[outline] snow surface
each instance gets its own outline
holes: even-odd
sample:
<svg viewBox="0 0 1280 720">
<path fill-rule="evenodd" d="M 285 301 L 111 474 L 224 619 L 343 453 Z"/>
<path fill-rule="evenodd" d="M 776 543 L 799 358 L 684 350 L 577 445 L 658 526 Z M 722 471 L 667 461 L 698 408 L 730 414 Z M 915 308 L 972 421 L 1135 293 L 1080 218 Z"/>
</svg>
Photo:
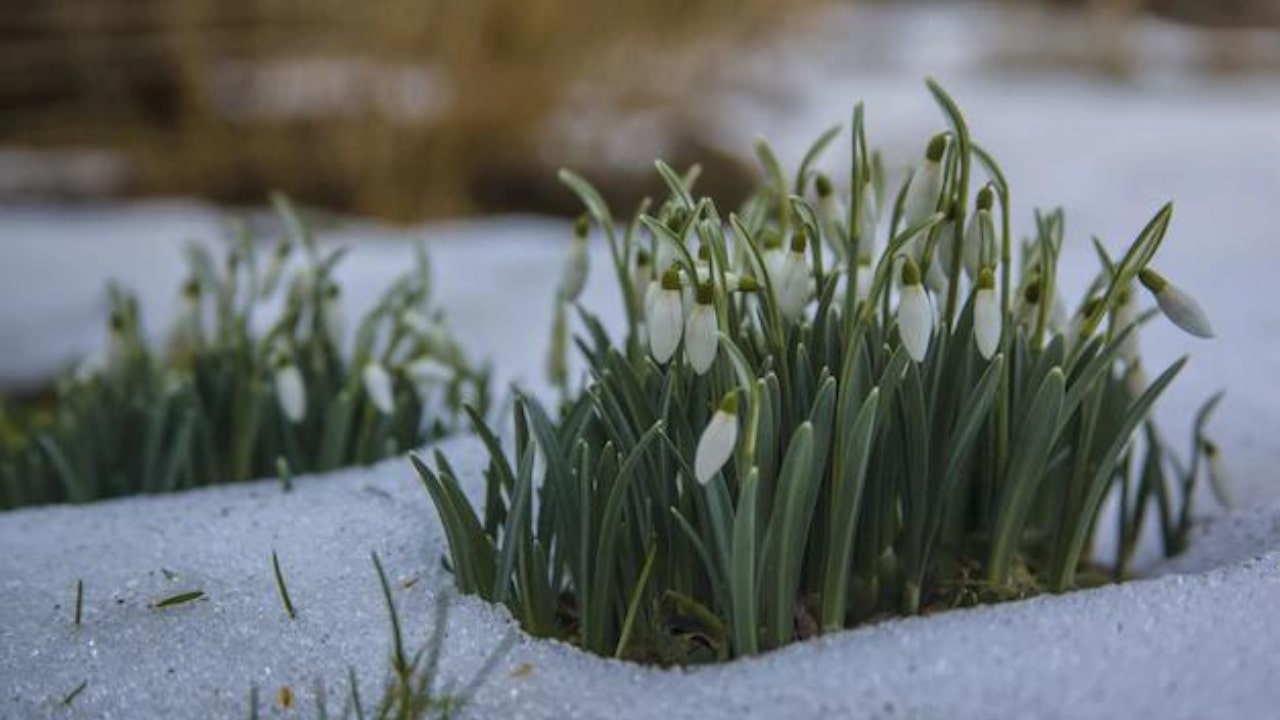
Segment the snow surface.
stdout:
<svg viewBox="0 0 1280 720">
<path fill-rule="evenodd" d="M 1013 187 L 1017 229 L 1028 229 L 1032 205 L 1065 205 L 1070 243 L 1063 263 L 1065 287 L 1080 288 L 1093 265 L 1087 238 L 1095 233 L 1116 249 L 1169 197 L 1178 201 L 1170 236 L 1156 266 L 1203 302 L 1219 334 L 1213 342 L 1194 341 L 1159 320 L 1142 337 L 1150 372 L 1189 351 L 1193 361 L 1158 407 L 1167 434 L 1184 436 L 1194 407 L 1219 387 L 1229 393 L 1210 428 L 1234 476 L 1240 511 L 1203 520 L 1187 555 L 1154 568 L 1152 579 L 1061 596 L 896 621 L 822 638 L 723 666 L 664 671 L 599 659 L 558 643 L 522 639 L 477 698 L 476 717 L 582 718 L 899 717 L 1185 718 L 1280 717 L 1280 404 L 1274 380 L 1280 370 L 1280 306 L 1269 297 L 1280 249 L 1273 236 L 1275 201 L 1280 195 L 1280 85 L 1272 81 L 1107 84 L 1064 76 L 984 74 L 946 41 L 955 38 L 927 20 L 910 36 L 938 39 L 912 62 L 855 74 L 856 44 L 841 41 L 854 15 L 834 15 L 807 40 L 766 49 L 734 66 L 746 79 L 715 118 L 723 145 L 740 151 L 758 134 L 770 137 L 791 166 L 818 131 L 845 118 L 854 99 L 867 100 L 872 144 L 881 145 L 894 172 L 915 158 L 941 121 L 917 77 L 946 60 L 942 79 L 964 108 L 975 133 L 1001 159 Z M 283 685 L 297 693 L 301 709 L 267 715 L 308 716 L 317 679 L 335 704 L 345 697 L 347 667 L 358 669 L 364 698 L 374 697 L 385 667 L 390 629 L 368 553 L 377 550 L 397 584 L 396 600 L 413 646 L 426 636 L 434 596 L 452 585 L 438 565 L 444 541 L 428 498 L 403 459 L 299 481 L 291 494 L 271 482 L 71 507 L 37 508 L 0 515 L 0 717 L 246 717 L 250 685 L 261 688 L 264 708 Z M 0 209 L 0 387 L 24 386 L 101 344 L 103 284 L 113 276 L 140 290 L 149 328 L 159 333 L 183 270 L 175 240 L 226 238 L 220 214 L 201 205 L 169 203 L 75 209 L 26 206 Z M 539 385 L 554 288 L 569 231 L 563 222 L 504 218 L 395 231 L 372 225 L 345 225 L 323 236 L 354 247 L 344 271 L 353 313 L 410 258 L 402 236 L 424 237 L 437 267 L 438 295 L 466 347 L 494 360 L 501 376 Z M 466 597 L 455 602 L 445 665 L 446 677 L 466 677 L 512 626 L 503 611 Z M 482 451 L 472 438 L 443 444 L 473 497 L 481 492 Z M 585 301 L 616 321 L 618 304 L 598 245 Z M 300 618 L 289 621 L 277 597 L 269 561 L 277 550 Z M 160 611 L 149 604 L 188 589 L 202 589 L 207 599 Z M 85 582 L 84 624 L 71 626 L 75 579 Z M 796 84 L 785 98 L 755 91 L 781 76 Z M 68 708 L 60 700 L 85 680 L 86 687 Z"/>
</svg>

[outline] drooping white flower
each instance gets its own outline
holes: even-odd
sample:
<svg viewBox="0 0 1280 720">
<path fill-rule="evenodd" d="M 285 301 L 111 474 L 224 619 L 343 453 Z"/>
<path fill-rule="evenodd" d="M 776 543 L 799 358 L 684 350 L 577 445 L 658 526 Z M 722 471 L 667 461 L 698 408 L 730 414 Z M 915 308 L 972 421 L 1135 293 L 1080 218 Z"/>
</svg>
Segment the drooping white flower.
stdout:
<svg viewBox="0 0 1280 720">
<path fill-rule="evenodd" d="M 876 233 L 879 217 L 879 208 L 873 183 L 867 180 L 863 185 L 857 220 L 858 234 L 858 262 L 870 264 L 874 259 L 876 252 Z"/>
<path fill-rule="evenodd" d="M 974 302 L 974 336 L 977 347 L 982 357 L 989 360 L 993 355 L 998 345 L 1002 330 L 1003 315 L 995 289 L 994 274 L 991 267 L 981 269 L 979 274 Z"/>
<path fill-rule="evenodd" d="M 940 133 L 931 140 L 926 150 L 924 161 L 913 173 L 910 179 L 903 207 L 904 228 L 909 228 L 923 221 L 937 210 L 941 193 L 943 174 L 943 161 L 949 142 L 949 135 Z M 906 244 L 912 259 L 918 263 L 923 249 L 923 239 L 918 236 Z"/>
<path fill-rule="evenodd" d="M 818 215 L 821 233 L 828 246 L 841 257 L 847 256 L 847 239 L 843 227 L 846 217 L 846 211 L 829 178 L 823 174 L 818 174 L 815 183 L 818 196 Z"/>
<path fill-rule="evenodd" d="M 306 416 L 307 400 L 305 385 L 302 375 L 297 365 L 290 361 L 286 360 L 277 367 L 274 377 L 274 383 L 277 400 L 286 418 L 294 424 L 300 423 Z"/>
<path fill-rule="evenodd" d="M 631 286 L 636 298 L 643 304 L 649 287 L 653 280 L 652 260 L 647 250 L 639 249 L 636 254 L 636 258 L 631 268 Z"/>
<path fill-rule="evenodd" d="M 390 415 L 394 413 L 395 406 L 392 385 L 392 378 L 382 363 L 375 361 L 366 364 L 362 370 L 361 376 L 365 392 L 376 409 L 384 415 Z"/>
<path fill-rule="evenodd" d="M 903 343 L 912 359 L 917 362 L 923 361 L 927 353 L 934 326 L 934 315 L 929 297 L 922 284 L 919 270 L 910 257 L 903 257 L 901 275 L 902 285 L 897 316 L 899 334 Z"/>
<path fill-rule="evenodd" d="M 337 284 L 330 282 L 325 286 L 321 308 L 321 318 L 323 329 L 328 340 L 334 348 L 341 348 L 345 333 L 345 316 L 341 298 L 341 289 Z"/>
<path fill-rule="evenodd" d="M 1023 288 L 1018 299 L 1015 303 L 1015 319 L 1018 325 L 1030 331 L 1037 327 L 1039 320 L 1040 306 L 1042 301 L 1040 280 L 1036 278 L 1027 283 Z"/>
<path fill-rule="evenodd" d="M 562 273 L 559 290 L 562 298 L 567 302 L 572 302 L 577 300 L 585 286 L 589 268 L 588 240 L 589 236 L 589 219 L 584 214 L 576 223 L 571 248 Z"/>
<path fill-rule="evenodd" d="M 784 256 L 778 270 L 774 290 L 780 313 L 788 320 L 795 320 L 799 318 L 810 298 L 811 290 L 810 273 L 806 255 L 807 241 L 804 234 L 796 233 L 792 239 L 790 250 Z"/>
<path fill-rule="evenodd" d="M 730 459 L 736 446 L 739 428 L 736 393 L 729 393 L 723 400 L 701 435 L 696 449 L 694 467 L 696 478 L 703 485 L 710 481 Z"/>
<path fill-rule="evenodd" d="M 663 275 L 660 286 L 649 303 L 647 317 L 649 328 L 650 349 L 655 360 L 660 363 L 666 363 L 674 354 L 682 335 L 684 318 L 681 284 L 678 271 L 673 268 Z"/>
<path fill-rule="evenodd" d="M 963 265 L 967 275 L 972 280 L 977 278 L 982 267 L 995 263 L 992 248 L 985 247 L 986 241 L 982 228 L 993 226 L 991 211 L 993 203 L 993 193 L 989 185 L 979 191 L 976 202 L 977 210 L 970 218 L 962 242 Z"/>
<path fill-rule="evenodd" d="M 420 386 L 447 382 L 454 378 L 455 372 L 453 367 L 429 355 L 423 355 L 408 362 L 404 367 L 405 375 L 416 385 Z"/>
<path fill-rule="evenodd" d="M 1124 377 L 1125 387 L 1131 398 L 1138 398 L 1147 388 L 1147 377 L 1140 361 L 1135 360 L 1127 365 Z"/>
<path fill-rule="evenodd" d="M 1132 328 L 1124 340 L 1118 352 L 1119 357 L 1127 361 L 1136 361 L 1139 356 L 1139 329 L 1136 325 L 1138 316 L 1135 288 L 1131 284 L 1121 291 L 1112 319 L 1113 326 L 1112 331 L 1113 338 L 1128 329 Z"/>
<path fill-rule="evenodd" d="M 945 297 L 950 283 L 950 272 L 954 258 L 955 230 L 955 219 L 949 218 L 938 226 L 934 253 L 925 275 L 925 283 L 929 290 L 937 297 Z"/>
<path fill-rule="evenodd" d="M 201 287 L 198 281 L 192 277 L 183 285 L 180 301 L 180 310 L 174 319 L 168 335 L 168 344 L 170 353 L 176 355 L 187 353 L 200 345 L 203 340 Z"/>
<path fill-rule="evenodd" d="M 276 246 L 263 278 L 260 288 L 260 297 L 265 298 L 273 294 L 278 284 L 292 249 L 292 244 L 287 240 L 281 240 Z"/>
<path fill-rule="evenodd" d="M 1194 299 L 1151 268 L 1143 268 L 1139 274 L 1139 279 L 1146 288 L 1154 294 L 1158 305 L 1165 316 L 1176 325 L 1193 336 L 1204 338 L 1212 338 L 1214 334 L 1211 324 L 1205 312 Z"/>
<path fill-rule="evenodd" d="M 713 301 L 713 287 L 711 283 L 705 283 L 698 286 L 695 304 L 685 321 L 684 333 L 685 353 L 696 374 L 701 375 L 707 372 L 714 362 L 718 350 L 717 319 Z"/>
<path fill-rule="evenodd" d="M 1230 480 L 1217 445 L 1212 441 L 1206 438 L 1201 441 L 1208 468 L 1208 475 L 1211 489 L 1218 502 L 1225 508 L 1229 509 L 1234 507 L 1233 495 L 1231 491 Z"/>
</svg>

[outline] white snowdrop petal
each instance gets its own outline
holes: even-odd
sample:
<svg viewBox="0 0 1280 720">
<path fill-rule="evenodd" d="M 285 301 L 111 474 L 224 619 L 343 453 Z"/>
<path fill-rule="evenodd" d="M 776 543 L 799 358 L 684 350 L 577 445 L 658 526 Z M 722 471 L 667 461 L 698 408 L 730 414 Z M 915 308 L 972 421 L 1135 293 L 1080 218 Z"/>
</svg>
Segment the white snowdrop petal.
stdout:
<svg viewBox="0 0 1280 720">
<path fill-rule="evenodd" d="M 685 322 L 684 336 L 685 342 L 685 351 L 690 364 L 696 373 L 700 375 L 706 373 L 714 362 L 718 347 L 717 322 L 714 307 L 710 305 L 697 303 Z"/>
<path fill-rule="evenodd" d="M 287 419 L 293 423 L 299 423 L 305 418 L 307 401 L 305 386 L 300 370 L 296 365 L 290 364 L 277 370 L 274 379 L 277 400 Z"/>
<path fill-rule="evenodd" d="M 967 276 L 971 280 L 976 280 L 980 269 L 981 261 L 981 214 L 988 211 L 980 211 L 971 216 L 963 237 L 962 246 L 963 266 Z"/>
<path fill-rule="evenodd" d="M 909 355 L 917 362 L 922 362 L 927 352 L 933 329 L 933 312 L 929 298 L 923 287 L 917 283 L 902 287 L 898 315 L 899 332 Z"/>
<path fill-rule="evenodd" d="M 365 391 L 375 408 L 384 415 L 391 415 L 394 411 L 394 401 L 391 376 L 380 362 L 370 362 L 362 369 L 362 379 Z"/>
<path fill-rule="evenodd" d="M 926 160 L 911 177 L 904 205 L 905 228 L 914 226 L 935 212 L 941 191 L 942 165 L 938 162 Z"/>
<path fill-rule="evenodd" d="M 416 384 L 427 384 L 447 382 L 454 377 L 454 369 L 449 365 L 429 356 L 424 356 L 411 361 L 404 369 L 409 378 Z"/>
<path fill-rule="evenodd" d="M 732 455 L 737 441 L 738 429 L 738 419 L 736 414 L 720 409 L 715 413 L 700 437 L 695 454 L 695 474 L 698 482 L 705 485 L 728 461 Z"/>
<path fill-rule="evenodd" d="M 589 258 L 585 239 L 575 239 L 564 268 L 562 276 L 560 289 L 563 296 L 568 302 L 576 301 L 584 289 L 589 269 Z"/>
<path fill-rule="evenodd" d="M 993 355 L 998 345 L 1001 334 L 1002 319 L 997 296 L 994 288 L 982 288 L 977 291 L 974 303 L 974 336 L 977 347 L 983 358 L 989 360 Z"/>
<path fill-rule="evenodd" d="M 808 264 L 803 254 L 794 251 L 786 253 L 780 272 L 780 282 L 775 289 L 781 314 L 789 320 L 795 320 L 801 315 L 809 299 L 811 286 Z"/>
<path fill-rule="evenodd" d="M 651 352 L 657 362 L 666 363 L 674 354 L 682 334 L 684 318 L 682 292 L 677 290 L 660 290 L 650 305 L 649 339 Z"/>
<path fill-rule="evenodd" d="M 1156 293 L 1156 300 L 1162 312 L 1176 325 L 1193 336 L 1207 339 L 1214 337 L 1214 331 L 1206 313 L 1192 297 L 1169 282 L 1160 292 Z"/>
</svg>

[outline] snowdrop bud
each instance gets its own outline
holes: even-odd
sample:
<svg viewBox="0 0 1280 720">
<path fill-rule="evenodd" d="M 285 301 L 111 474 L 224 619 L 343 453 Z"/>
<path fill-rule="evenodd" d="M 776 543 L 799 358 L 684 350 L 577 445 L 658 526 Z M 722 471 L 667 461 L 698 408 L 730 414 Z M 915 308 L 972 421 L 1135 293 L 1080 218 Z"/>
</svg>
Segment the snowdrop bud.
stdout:
<svg viewBox="0 0 1280 720">
<path fill-rule="evenodd" d="M 1230 508 L 1234 506 L 1230 485 L 1230 479 L 1227 473 L 1220 453 L 1216 444 L 1208 439 L 1203 439 L 1202 445 L 1207 463 L 1210 486 L 1217 501 L 1225 508 Z"/>
<path fill-rule="evenodd" d="M 569 303 L 577 300 L 585 286 L 589 267 L 588 245 L 589 229 L 589 218 L 583 214 L 575 224 L 574 235 L 571 248 L 563 271 L 559 290 L 563 299 Z"/>
<path fill-rule="evenodd" d="M 639 249 L 636 255 L 635 262 L 632 267 L 631 276 L 632 289 L 637 298 L 643 299 L 652 280 L 652 260 L 650 255 L 645 249 Z"/>
<path fill-rule="evenodd" d="M 1153 293 L 1162 312 L 1176 325 L 1190 334 L 1202 338 L 1212 338 L 1214 333 L 1207 315 L 1194 299 L 1155 271 L 1145 267 L 1139 274 L 1139 279 L 1146 288 Z"/>
<path fill-rule="evenodd" d="M 1016 320 L 1019 325 L 1028 328 L 1035 328 L 1039 320 L 1039 309 L 1041 301 L 1041 285 L 1039 280 L 1035 279 L 1026 285 L 1023 289 L 1016 308 Z"/>
<path fill-rule="evenodd" d="M 454 368 L 433 357 L 424 355 L 412 360 L 404 366 L 404 371 L 407 377 L 416 385 L 425 385 L 448 382 L 454 377 Z"/>
<path fill-rule="evenodd" d="M 875 234 L 878 222 L 878 206 L 873 183 L 866 181 L 863 186 L 857 221 L 859 243 L 858 262 L 870 264 L 875 256 L 876 248 L 876 239 Z"/>
<path fill-rule="evenodd" d="M 307 400 L 305 386 L 302 375 L 297 365 L 286 360 L 277 368 L 274 378 L 274 383 L 277 400 L 286 418 L 294 424 L 300 423 L 306 416 Z"/>
<path fill-rule="evenodd" d="M 292 249 L 292 244 L 287 240 L 282 240 L 276 246 L 261 285 L 260 296 L 264 298 L 270 296 L 277 286 Z"/>
<path fill-rule="evenodd" d="M 651 352 L 655 360 L 660 363 L 666 363 L 674 354 L 682 334 L 684 317 L 681 285 L 678 271 L 673 268 L 663 275 L 660 288 L 656 292 L 648 308 L 649 339 Z"/>
<path fill-rule="evenodd" d="M 984 257 L 983 237 L 982 228 L 992 223 L 991 210 L 993 203 L 993 194 L 990 185 L 984 187 L 979 191 L 976 202 L 977 210 L 970 218 L 963 240 L 963 264 L 967 275 L 971 280 L 977 278 L 983 263 L 990 264 L 995 260 L 991 257 Z"/>
<path fill-rule="evenodd" d="M 1147 388 L 1147 378 L 1142 365 L 1139 361 L 1133 361 L 1128 364 L 1124 377 L 1125 387 L 1131 398 L 1136 398 L 1142 394 Z"/>
<path fill-rule="evenodd" d="M 182 352 L 190 349 L 202 340 L 201 305 L 201 288 L 199 282 L 193 278 L 185 283 L 182 290 L 181 309 L 175 319 L 169 335 L 169 344 L 172 352 Z"/>
<path fill-rule="evenodd" d="M 728 462 L 736 446 L 738 433 L 737 396 L 733 393 L 728 393 L 724 398 L 700 437 L 696 450 L 694 468 L 697 481 L 704 485 Z"/>
<path fill-rule="evenodd" d="M 994 274 L 990 266 L 981 270 L 978 276 L 976 293 L 974 303 L 974 337 L 978 350 L 984 359 L 990 359 L 998 346 L 1002 328 L 1002 314 L 995 289 Z"/>
<path fill-rule="evenodd" d="M 391 376 L 386 369 L 380 362 L 375 361 L 364 365 L 361 375 L 365 391 L 375 408 L 384 415 L 391 415 L 394 411 L 394 401 Z"/>
<path fill-rule="evenodd" d="M 130 354 L 130 342 L 128 334 L 128 323 L 123 309 L 117 309 L 111 313 L 109 320 L 109 331 L 106 369 L 108 373 L 117 374 L 123 372 L 128 365 Z"/>
<path fill-rule="evenodd" d="M 341 347 L 345 331 L 345 315 L 342 307 L 340 287 L 334 283 L 327 283 L 322 300 L 321 314 L 322 324 L 327 338 L 334 348 Z"/>
<path fill-rule="evenodd" d="M 1138 314 L 1134 289 L 1131 284 L 1120 293 L 1117 306 L 1112 319 L 1113 325 L 1113 335 L 1117 336 L 1132 326 L 1136 325 Z M 1139 358 L 1138 335 L 1138 328 L 1134 326 L 1125 339 L 1118 353 L 1119 357 L 1127 361 L 1135 361 Z"/>
<path fill-rule="evenodd" d="M 818 212 L 822 235 L 830 247 L 843 257 L 846 240 L 841 224 L 846 216 L 846 210 L 835 191 L 829 178 L 825 175 L 819 174 L 815 182 L 818 196 Z"/>
<path fill-rule="evenodd" d="M 954 257 L 955 229 L 955 222 L 953 218 L 949 218 L 939 226 L 935 251 L 925 275 L 925 282 L 930 291 L 940 297 L 945 296 L 949 285 L 949 275 Z"/>
<path fill-rule="evenodd" d="M 684 331 L 685 353 L 696 374 L 701 375 L 707 372 L 714 362 L 718 349 L 717 320 L 713 300 L 713 284 L 705 283 L 698 286 L 695 305 L 686 320 Z"/>
<path fill-rule="evenodd" d="M 797 232 L 792 239 L 790 250 L 784 256 L 778 270 L 778 277 L 775 281 L 775 290 L 780 312 L 787 320 L 797 320 L 801 315 L 810 297 L 810 275 L 806 256 L 807 240 L 803 233 Z"/>
<path fill-rule="evenodd" d="M 901 275 L 902 286 L 898 312 L 898 328 L 903 344 L 914 361 L 921 362 L 926 356 L 933 329 L 934 315 L 928 295 L 922 285 L 919 269 L 910 257 L 904 257 Z"/>
<path fill-rule="evenodd" d="M 933 137 L 927 148 L 924 161 L 911 176 L 904 204 L 904 218 L 906 227 L 911 227 L 922 221 L 936 211 L 942 189 L 943 161 L 949 142 L 949 135 L 942 133 Z M 918 261 L 919 257 L 912 258 Z"/>
<path fill-rule="evenodd" d="M 420 311 L 410 308 L 402 311 L 398 316 L 399 324 L 416 335 L 421 336 L 428 336 L 432 334 L 434 330 L 433 324 Z"/>
</svg>

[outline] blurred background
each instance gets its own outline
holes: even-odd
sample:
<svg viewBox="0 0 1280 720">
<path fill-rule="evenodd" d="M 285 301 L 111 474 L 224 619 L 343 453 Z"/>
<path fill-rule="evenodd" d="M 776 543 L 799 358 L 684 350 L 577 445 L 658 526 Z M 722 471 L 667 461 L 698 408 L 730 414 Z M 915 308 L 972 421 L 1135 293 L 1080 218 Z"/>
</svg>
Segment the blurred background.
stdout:
<svg viewBox="0 0 1280 720">
<path fill-rule="evenodd" d="M 390 221 L 517 211 L 563 214 L 576 210 L 576 201 L 555 182 L 554 169 L 569 165 L 590 177 L 624 208 L 653 186 L 653 157 L 707 165 L 705 190 L 731 202 L 751 182 L 750 138 L 778 133 L 766 119 L 794 120 L 827 83 L 898 81 L 917 92 L 922 75 L 1037 78 L 1070 76 L 1121 88 L 1280 76 L 1280 0 L 1011 0 L 984 2 L 875 2 L 871 0 L 338 0 L 11 0 L 0 17 L 0 202 L 163 196 L 195 197 L 230 205 L 261 205 L 271 190 L 281 190 L 311 206 Z M 857 95 L 842 95 L 831 100 L 846 113 Z"/>
</svg>

